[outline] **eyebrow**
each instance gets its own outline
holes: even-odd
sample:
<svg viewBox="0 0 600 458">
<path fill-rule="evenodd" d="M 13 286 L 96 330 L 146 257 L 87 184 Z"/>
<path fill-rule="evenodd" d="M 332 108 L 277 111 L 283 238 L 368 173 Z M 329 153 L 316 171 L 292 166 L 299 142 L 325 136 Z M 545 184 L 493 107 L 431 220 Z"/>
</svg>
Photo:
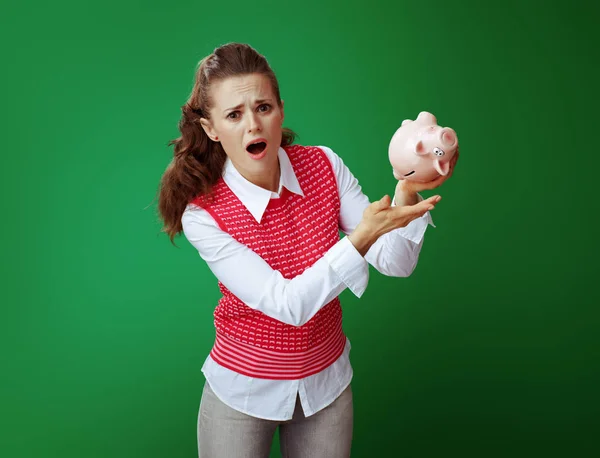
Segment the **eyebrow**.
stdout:
<svg viewBox="0 0 600 458">
<path fill-rule="evenodd" d="M 241 108 L 244 104 L 243 103 L 234 107 L 224 110 L 223 113 L 228 113 L 226 112 L 237 110 Z M 272 103 L 271 99 L 269 98 L 265 99 L 259 99 L 254 102 L 256 104 L 261 104 L 267 102 Z"/>
</svg>

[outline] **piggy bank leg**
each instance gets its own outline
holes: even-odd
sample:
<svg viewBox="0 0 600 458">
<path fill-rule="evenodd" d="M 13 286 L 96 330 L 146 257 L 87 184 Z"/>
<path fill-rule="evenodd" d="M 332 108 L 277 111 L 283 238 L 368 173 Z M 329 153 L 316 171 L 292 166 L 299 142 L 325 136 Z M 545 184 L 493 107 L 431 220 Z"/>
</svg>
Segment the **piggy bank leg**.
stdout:
<svg viewBox="0 0 600 458">
<path fill-rule="evenodd" d="M 417 118 L 417 120 L 426 124 L 438 125 L 437 124 L 437 120 L 435 116 L 431 113 L 426 111 L 421 111 L 423 112 L 420 112 Z"/>
</svg>

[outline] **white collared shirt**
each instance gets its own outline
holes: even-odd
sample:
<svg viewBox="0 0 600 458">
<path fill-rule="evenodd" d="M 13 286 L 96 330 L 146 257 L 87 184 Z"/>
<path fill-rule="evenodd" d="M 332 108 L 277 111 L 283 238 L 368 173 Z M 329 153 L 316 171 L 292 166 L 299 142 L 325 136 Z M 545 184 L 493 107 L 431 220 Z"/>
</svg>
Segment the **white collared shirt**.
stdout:
<svg viewBox="0 0 600 458">
<path fill-rule="evenodd" d="M 280 321 L 299 326 L 309 320 L 322 307 L 347 288 L 359 298 L 367 288 L 369 276 L 368 264 L 386 276 L 405 277 L 411 274 L 417 263 L 427 225 L 433 223 L 429 213 L 411 222 L 408 226 L 390 232 L 377 239 L 363 259 L 346 236 L 337 242 L 326 254 L 300 275 L 290 280 L 271 268 L 260 256 L 222 230 L 207 211 L 189 204 L 182 217 L 183 233 L 220 282 L 248 306 Z M 269 380 L 244 376 L 221 366 L 208 355 L 202 370 L 212 389 L 222 402 L 239 411 L 263 419 L 282 421 L 292 419 L 297 394 L 299 394 L 305 416 L 310 416 L 332 403 L 350 383 L 353 373 L 349 358 L 350 344 L 348 339 L 343 354 L 330 366 L 317 374 L 298 380 Z M 259 223 L 271 198 L 278 198 L 283 186 L 293 193 L 304 196 L 285 150 L 279 147 L 280 180 L 278 192 L 274 193 L 252 184 L 239 173 L 228 158 L 223 173 L 224 181 Z M 351 233 L 362 219 L 363 211 L 370 203 L 356 179 L 337 154 L 329 148 L 321 146 L 331 163 L 336 178 L 340 200 L 339 229 L 346 235 Z"/>
</svg>

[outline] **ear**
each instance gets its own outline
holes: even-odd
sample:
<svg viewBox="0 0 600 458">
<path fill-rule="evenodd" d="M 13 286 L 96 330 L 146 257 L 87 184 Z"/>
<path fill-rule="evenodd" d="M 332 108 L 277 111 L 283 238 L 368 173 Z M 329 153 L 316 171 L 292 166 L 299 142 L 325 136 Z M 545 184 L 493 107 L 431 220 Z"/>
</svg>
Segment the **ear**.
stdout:
<svg viewBox="0 0 600 458">
<path fill-rule="evenodd" d="M 414 148 L 414 152 L 418 155 L 422 155 L 426 154 L 426 151 L 422 141 L 420 140 L 419 139 L 416 143 Z"/>
<path fill-rule="evenodd" d="M 282 120 L 282 124 L 283 124 L 285 116 L 284 111 L 284 100 L 281 100 L 281 106 Z"/>
<path fill-rule="evenodd" d="M 209 138 L 213 141 L 218 141 L 218 137 L 212 126 L 212 125 L 209 120 L 205 118 L 201 118 L 200 121 L 202 127 L 205 132 Z"/>
<path fill-rule="evenodd" d="M 440 175 L 445 176 L 448 174 L 450 165 L 449 162 L 441 162 L 437 159 L 435 159 L 433 164 L 435 169 Z"/>
</svg>

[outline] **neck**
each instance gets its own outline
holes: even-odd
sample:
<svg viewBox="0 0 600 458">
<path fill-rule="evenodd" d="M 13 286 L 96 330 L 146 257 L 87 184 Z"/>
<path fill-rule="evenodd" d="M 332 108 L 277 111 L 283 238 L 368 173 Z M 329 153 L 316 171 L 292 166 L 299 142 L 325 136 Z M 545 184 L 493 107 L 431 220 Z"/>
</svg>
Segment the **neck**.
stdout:
<svg viewBox="0 0 600 458">
<path fill-rule="evenodd" d="M 280 175 L 280 166 L 277 158 L 277 161 L 272 169 L 272 173 L 253 176 L 248 176 L 242 172 L 242 176 L 255 185 L 269 191 L 277 193 L 279 189 Z"/>
<path fill-rule="evenodd" d="M 262 180 L 256 185 L 273 192 L 277 193 L 279 189 L 280 173 L 279 164 L 277 164 L 276 171 L 275 175 L 268 179 Z"/>
</svg>

